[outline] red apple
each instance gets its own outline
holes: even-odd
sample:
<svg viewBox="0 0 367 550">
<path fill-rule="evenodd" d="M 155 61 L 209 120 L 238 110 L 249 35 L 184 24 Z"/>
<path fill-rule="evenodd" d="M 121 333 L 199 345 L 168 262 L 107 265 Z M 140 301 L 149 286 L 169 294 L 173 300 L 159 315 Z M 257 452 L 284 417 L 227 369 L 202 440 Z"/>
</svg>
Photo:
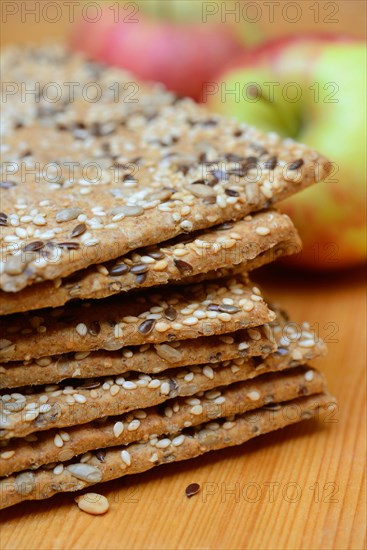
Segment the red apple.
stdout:
<svg viewBox="0 0 367 550">
<path fill-rule="evenodd" d="M 241 120 L 267 131 L 274 131 L 304 143 L 320 151 L 335 163 L 335 168 L 327 180 L 284 202 L 281 207 L 291 216 L 300 232 L 304 245 L 303 252 L 292 261 L 301 266 L 322 269 L 350 267 L 361 263 L 366 259 L 366 191 L 366 48 L 364 43 L 347 39 L 341 36 L 308 36 L 306 37 L 276 40 L 261 46 L 243 57 L 229 70 L 219 76 L 209 90 L 208 105 L 214 111 L 237 117 Z M 225 91 L 237 89 L 237 97 Z"/>
<path fill-rule="evenodd" d="M 134 14 L 122 12 L 117 23 L 115 21 L 116 13 L 107 9 L 103 9 L 102 18 L 97 22 L 80 21 L 72 31 L 71 42 L 73 47 L 84 52 L 91 58 L 129 70 L 140 79 L 161 82 L 169 89 L 181 96 L 188 96 L 199 100 L 203 83 L 213 78 L 219 67 L 225 67 L 229 61 L 244 52 L 243 38 L 233 33 L 233 26 L 215 21 L 202 24 L 196 16 L 195 22 L 179 22 L 179 12 L 184 10 L 181 2 L 175 2 L 175 11 L 162 8 L 171 2 L 160 2 L 161 9 L 152 17 L 155 2 L 149 3 L 150 9 L 141 10 Z M 138 8 L 144 7 L 144 3 L 137 3 Z M 161 14 L 164 19 L 156 19 Z"/>
</svg>

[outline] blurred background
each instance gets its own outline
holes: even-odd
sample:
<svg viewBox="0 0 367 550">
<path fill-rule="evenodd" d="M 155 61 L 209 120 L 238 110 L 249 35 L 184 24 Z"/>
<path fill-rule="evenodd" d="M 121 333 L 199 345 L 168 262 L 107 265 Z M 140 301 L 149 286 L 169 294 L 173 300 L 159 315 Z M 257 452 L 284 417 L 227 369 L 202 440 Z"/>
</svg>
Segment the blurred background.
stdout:
<svg viewBox="0 0 367 550">
<path fill-rule="evenodd" d="M 338 270 L 361 265 L 366 259 L 366 19 L 367 3 L 363 0 L 303 0 L 293 1 L 281 0 L 231 1 L 173 0 L 100 1 L 78 0 L 40 1 L 1 0 L 1 44 L 32 42 L 37 43 L 60 40 L 85 53 L 89 58 L 129 69 L 139 79 L 160 81 L 180 96 L 190 96 L 213 111 L 234 117 L 267 131 L 275 131 L 286 137 L 291 137 L 320 151 L 334 163 L 332 173 L 326 182 L 294 197 L 284 203 L 283 210 L 290 214 L 301 234 L 305 249 L 289 261 L 293 266 L 320 271 Z"/>
<path fill-rule="evenodd" d="M 248 8 L 248 19 L 253 21 L 252 25 L 258 27 L 265 38 L 273 38 L 291 34 L 319 31 L 336 32 L 343 32 L 360 39 L 366 39 L 366 15 L 367 5 L 364 0 L 341 0 L 333 2 L 328 1 L 302 0 L 298 2 L 291 2 L 287 0 L 276 0 L 264 2 L 258 0 L 254 2 L 236 2 L 242 4 L 259 4 L 263 9 L 258 21 L 254 21 L 258 15 L 254 9 Z M 36 4 L 50 4 L 47 0 L 42 2 L 15 0 L 9 2 L 2 0 L 3 23 L 0 41 L 1 45 L 17 42 L 31 41 L 37 43 L 53 38 L 66 39 L 70 31 L 70 13 L 75 10 L 75 20 L 82 15 L 83 4 L 93 4 L 87 0 L 80 0 L 76 2 L 61 0 L 52 4 L 60 3 L 61 9 L 59 13 L 50 7 L 48 17 L 49 21 L 41 17 L 36 23 L 35 16 L 24 17 L 25 8 L 21 9 L 22 4 L 31 12 Z M 196 0 L 184 0 L 178 2 L 174 0 L 143 0 L 136 3 L 143 8 L 143 4 L 153 5 L 159 9 L 168 10 L 166 5 L 181 4 L 182 17 L 187 18 L 191 10 L 190 5 L 200 3 Z M 288 19 L 279 15 L 283 7 L 292 3 L 299 4 L 302 8 L 302 14 L 298 21 L 294 11 L 289 7 Z M 320 16 L 320 22 L 315 24 L 315 4 L 319 4 Z M 97 4 L 108 6 L 117 5 L 116 1 L 100 0 Z M 273 21 L 267 16 L 271 11 L 271 4 L 274 4 L 274 14 L 277 20 Z M 220 1 L 218 2 L 207 2 L 207 4 L 231 4 L 231 2 Z M 7 12 L 9 14 L 5 25 L 4 16 Z M 89 16 L 93 17 L 91 7 Z M 68 3 L 74 7 L 67 8 Z M 332 15 L 336 9 L 338 14 Z"/>
</svg>

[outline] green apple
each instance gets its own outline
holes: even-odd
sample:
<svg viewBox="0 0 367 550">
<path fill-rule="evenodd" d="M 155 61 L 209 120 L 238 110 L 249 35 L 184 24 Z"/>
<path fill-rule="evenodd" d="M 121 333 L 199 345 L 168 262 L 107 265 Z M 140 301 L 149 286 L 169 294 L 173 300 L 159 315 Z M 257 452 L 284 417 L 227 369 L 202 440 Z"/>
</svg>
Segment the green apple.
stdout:
<svg viewBox="0 0 367 550">
<path fill-rule="evenodd" d="M 327 180 L 284 202 L 281 207 L 291 216 L 300 232 L 304 245 L 303 251 L 295 260 L 298 265 L 322 269 L 348 267 L 362 263 L 366 257 L 366 62 L 366 47 L 363 43 L 333 36 L 312 36 L 271 41 L 246 55 L 217 79 L 217 86 L 212 86 L 207 97 L 208 105 L 212 110 L 236 117 L 265 131 L 273 131 L 313 147 L 329 158 L 334 164 L 333 171 Z"/>
</svg>

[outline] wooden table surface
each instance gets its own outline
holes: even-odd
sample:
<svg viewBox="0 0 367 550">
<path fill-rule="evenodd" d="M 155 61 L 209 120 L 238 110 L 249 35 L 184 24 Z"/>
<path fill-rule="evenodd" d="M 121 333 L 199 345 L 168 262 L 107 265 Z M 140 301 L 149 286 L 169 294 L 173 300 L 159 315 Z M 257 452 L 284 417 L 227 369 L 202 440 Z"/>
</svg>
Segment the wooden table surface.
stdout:
<svg viewBox="0 0 367 550">
<path fill-rule="evenodd" d="M 81 512 L 73 501 L 72 495 L 60 495 L 50 501 L 29 503 L 3 511 L 0 538 L 1 549 L 205 549 L 365 549 L 364 531 L 365 507 L 364 479 L 366 438 L 365 413 L 365 290 L 362 273 L 358 272 L 312 276 L 296 274 L 267 268 L 258 275 L 269 296 L 289 309 L 295 321 L 309 320 L 320 335 L 329 341 L 329 356 L 316 364 L 327 374 L 330 389 L 339 400 L 339 410 L 333 423 L 308 421 L 256 439 L 239 447 L 216 452 L 185 463 L 170 464 L 149 472 L 109 483 L 99 487 L 99 491 L 108 497 L 111 507 L 106 516 L 93 517 Z M 192 482 L 200 482 L 203 492 L 190 499 L 185 498 L 185 487 Z"/>
</svg>

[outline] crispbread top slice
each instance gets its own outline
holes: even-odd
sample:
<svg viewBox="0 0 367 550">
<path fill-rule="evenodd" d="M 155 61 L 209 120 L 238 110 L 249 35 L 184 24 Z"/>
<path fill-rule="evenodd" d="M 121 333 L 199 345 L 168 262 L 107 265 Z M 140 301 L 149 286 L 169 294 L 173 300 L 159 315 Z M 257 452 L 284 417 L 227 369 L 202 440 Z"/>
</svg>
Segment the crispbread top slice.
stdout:
<svg viewBox="0 0 367 550">
<path fill-rule="evenodd" d="M 48 307 L 58 307 L 73 299 L 98 299 L 122 292 L 172 283 L 184 283 L 188 277 L 205 274 L 213 270 L 228 268 L 242 264 L 242 271 L 249 271 L 259 266 L 260 256 L 266 252 L 264 263 L 269 262 L 282 255 L 295 253 L 301 249 L 301 242 L 294 226 L 289 217 L 274 210 L 269 210 L 248 216 L 244 219 L 173 239 L 148 248 L 137 250 L 107 263 L 94 265 L 75 273 L 68 277 L 29 286 L 15 294 L 0 291 L 0 315 L 33 310 Z M 259 257 L 259 263 L 253 260 Z"/>
<path fill-rule="evenodd" d="M 4 159 L 8 164 L 8 175 L 1 183 L 2 213 L 0 219 L 3 240 L 0 288 L 8 292 L 15 292 L 36 281 L 62 277 L 93 264 L 116 258 L 134 249 L 164 241 L 183 233 L 202 229 L 231 220 L 241 219 L 248 213 L 266 207 L 326 177 L 332 169 L 329 161 L 305 146 L 272 134 L 263 134 L 245 124 L 211 114 L 188 99 L 178 100 L 160 89 L 139 85 L 137 103 L 116 102 L 111 90 L 97 103 L 84 100 L 82 93 L 74 99 L 39 105 L 32 97 L 24 104 L 17 94 L 6 103 L 9 112 L 2 144 Z M 90 65 L 73 56 L 52 56 L 52 51 L 37 50 L 34 54 L 34 71 L 14 69 L 15 82 L 27 81 L 27 87 L 39 80 L 46 82 L 56 77 L 56 83 L 67 77 L 82 84 L 87 82 Z M 99 82 L 105 92 L 111 87 L 111 78 L 116 79 L 117 70 L 98 68 Z M 13 123 L 19 106 L 19 112 L 30 112 L 18 125 Z M 7 60 L 5 76 L 13 73 Z M 126 74 L 122 72 L 119 83 L 126 84 Z"/>
<path fill-rule="evenodd" d="M 67 351 L 88 351 L 100 349 L 116 350 L 128 345 L 135 345 L 193 338 L 205 335 L 221 334 L 261 325 L 274 320 L 276 315 L 267 305 L 263 299 L 259 290 L 252 286 L 245 274 L 236 277 L 195 285 L 160 289 L 127 298 L 121 295 L 102 300 L 78 302 L 72 303 L 62 308 L 39 310 L 37 314 L 29 313 L 16 314 L 0 318 L 0 357 L 3 362 L 22 360 L 63 353 Z"/>
</svg>

